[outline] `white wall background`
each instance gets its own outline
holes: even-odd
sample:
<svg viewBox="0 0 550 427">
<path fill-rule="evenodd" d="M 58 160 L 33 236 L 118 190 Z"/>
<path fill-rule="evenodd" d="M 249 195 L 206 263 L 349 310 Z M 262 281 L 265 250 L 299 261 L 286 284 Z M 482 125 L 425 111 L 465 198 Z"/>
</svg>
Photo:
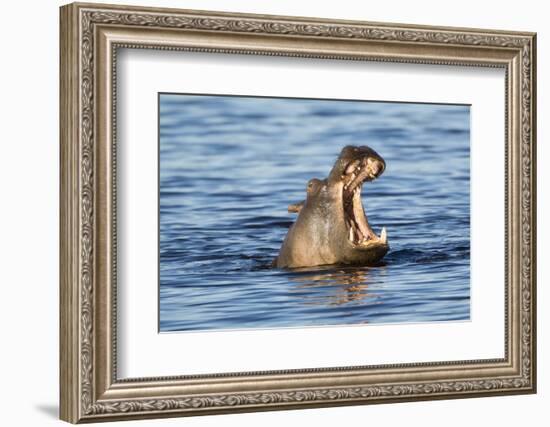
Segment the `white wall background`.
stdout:
<svg viewBox="0 0 550 427">
<path fill-rule="evenodd" d="M 0 377 L 1 424 L 33 426 L 61 425 L 57 418 L 58 386 L 58 79 L 58 8 L 62 3 L 56 0 L 12 2 L 3 4 L 1 25 L 2 56 L 0 86 L 1 123 L 0 128 L 0 313 L 1 324 Z M 545 261 L 550 255 L 550 241 L 542 238 L 550 235 L 550 198 L 545 190 L 550 180 L 550 169 L 541 167 L 550 161 L 550 150 L 545 143 L 549 136 L 549 128 L 541 118 L 550 116 L 550 100 L 546 76 L 550 75 L 550 34 L 544 2 L 532 0 L 516 1 L 405 1 L 363 2 L 348 0 L 333 2 L 308 2 L 304 0 L 274 0 L 270 1 L 222 0 L 133 0 L 132 4 L 303 16 L 533 31 L 538 32 L 538 118 L 539 196 L 538 219 L 539 264 L 538 283 L 539 318 L 538 323 L 539 391 L 538 395 L 500 397 L 340 408 L 258 413 L 194 418 L 128 422 L 124 426 L 141 425 L 234 426 L 270 426 L 311 424 L 323 426 L 342 425 L 397 425 L 403 423 L 415 426 L 514 425 L 545 426 L 550 401 L 548 365 L 550 350 L 550 337 L 546 336 L 549 323 L 550 292 L 546 286 L 550 270 Z"/>
</svg>

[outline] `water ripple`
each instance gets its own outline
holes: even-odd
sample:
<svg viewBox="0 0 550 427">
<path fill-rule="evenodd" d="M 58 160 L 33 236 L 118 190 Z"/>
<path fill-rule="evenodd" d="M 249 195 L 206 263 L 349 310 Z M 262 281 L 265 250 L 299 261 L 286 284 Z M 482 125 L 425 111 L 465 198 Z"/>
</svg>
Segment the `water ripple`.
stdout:
<svg viewBox="0 0 550 427">
<path fill-rule="evenodd" d="M 172 95 L 161 95 L 160 111 L 160 331 L 289 327 L 323 325 L 466 320 L 470 315 L 470 286 L 469 108 L 460 106 L 338 101 L 324 101 Z M 272 269 L 272 261 L 296 215 L 287 213 L 287 206 L 304 199 L 306 182 L 313 177 L 325 178 L 342 147 L 349 143 L 370 145 L 386 159 L 387 168 L 380 180 L 364 185 L 363 200 L 371 223 L 376 231 L 387 226 L 391 250 L 377 267 L 328 266 L 290 271 Z"/>
</svg>

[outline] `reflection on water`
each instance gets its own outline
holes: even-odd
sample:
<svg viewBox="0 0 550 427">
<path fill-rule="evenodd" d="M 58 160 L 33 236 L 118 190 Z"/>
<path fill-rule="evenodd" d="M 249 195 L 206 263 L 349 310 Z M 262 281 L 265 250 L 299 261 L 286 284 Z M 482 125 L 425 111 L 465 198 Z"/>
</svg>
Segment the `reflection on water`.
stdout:
<svg viewBox="0 0 550 427">
<path fill-rule="evenodd" d="M 289 327 L 373 323 L 443 321 L 470 319 L 470 275 L 469 108 L 463 106 L 178 95 L 160 95 L 160 331 Z M 287 206 L 304 198 L 307 180 L 326 177 L 342 146 L 368 144 L 385 158 L 388 168 L 380 179 L 363 187 L 363 199 L 371 224 L 378 233 L 382 225 L 387 227 L 391 249 L 380 265 L 372 267 L 327 266 L 292 271 L 273 269 L 270 265 L 296 215 L 287 213 Z"/>
<path fill-rule="evenodd" d="M 370 297 L 368 290 L 368 268 L 361 269 L 354 267 L 333 271 L 319 271 L 311 273 L 307 273 L 302 276 L 291 277 L 291 280 L 296 283 L 296 289 L 300 290 L 303 288 L 307 295 L 308 289 L 315 292 L 315 288 L 325 287 L 329 292 L 324 297 L 320 298 L 312 291 L 309 297 L 304 298 L 304 304 L 323 305 L 335 305 L 348 304 L 352 302 L 357 303 L 366 298 Z"/>
</svg>

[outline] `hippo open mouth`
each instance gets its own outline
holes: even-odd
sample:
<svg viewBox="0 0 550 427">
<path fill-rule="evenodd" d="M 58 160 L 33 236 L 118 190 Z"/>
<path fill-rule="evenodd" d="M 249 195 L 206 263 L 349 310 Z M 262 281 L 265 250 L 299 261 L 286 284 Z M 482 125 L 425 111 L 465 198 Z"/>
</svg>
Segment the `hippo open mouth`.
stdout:
<svg viewBox="0 0 550 427">
<path fill-rule="evenodd" d="M 281 268 L 292 268 L 336 264 L 349 264 L 370 265 L 378 263 L 385 255 L 389 249 L 386 231 L 384 227 L 379 236 L 372 230 L 365 213 L 361 197 L 362 186 L 365 182 L 375 180 L 385 171 L 386 165 L 382 157 L 368 146 L 346 146 L 342 150 L 327 178 L 323 179 L 314 178 L 309 181 L 306 188 L 307 195 L 305 200 L 288 206 L 288 212 L 298 213 L 298 217 L 288 231 L 274 264 Z"/>
<path fill-rule="evenodd" d="M 375 242 L 387 243 L 387 235 L 385 227 L 383 227 L 379 237 L 371 228 L 364 209 L 361 197 L 363 182 L 375 180 L 385 170 L 385 165 L 381 162 L 374 160 L 370 157 L 366 157 L 361 160 L 353 160 L 345 167 L 345 173 L 342 177 L 343 182 L 342 199 L 345 223 L 349 231 L 348 238 L 351 243 L 356 246 L 367 246 Z"/>
</svg>

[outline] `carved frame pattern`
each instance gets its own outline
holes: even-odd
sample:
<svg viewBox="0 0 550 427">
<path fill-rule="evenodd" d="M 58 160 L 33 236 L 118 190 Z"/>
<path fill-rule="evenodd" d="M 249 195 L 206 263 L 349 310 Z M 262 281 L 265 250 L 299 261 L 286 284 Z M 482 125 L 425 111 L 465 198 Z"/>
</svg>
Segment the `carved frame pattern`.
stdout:
<svg viewBox="0 0 550 427">
<path fill-rule="evenodd" d="M 535 141 L 534 99 L 535 91 L 535 34 L 513 33 L 366 23 L 332 22 L 294 18 L 223 14 L 203 12 L 73 4 L 62 8 L 62 65 L 79 69 L 78 75 L 67 68 L 62 73 L 62 113 L 61 122 L 72 129 L 72 133 L 62 134 L 62 166 L 67 165 L 67 176 L 62 173 L 62 193 L 61 210 L 67 213 L 62 217 L 61 238 L 74 242 L 77 247 L 62 247 L 61 268 L 65 273 L 61 281 L 62 304 L 61 347 L 69 356 L 62 356 L 61 369 L 66 370 L 61 379 L 61 417 L 72 422 L 108 420 L 112 419 L 286 408 L 449 397 L 485 395 L 499 392 L 508 393 L 535 392 Z M 96 391 L 97 348 L 94 324 L 97 309 L 94 294 L 99 284 L 94 276 L 96 269 L 96 191 L 97 167 L 95 162 L 96 144 L 96 39 L 99 26 L 135 27 L 156 30 L 200 31 L 227 34 L 247 34 L 334 40 L 384 41 L 408 45 L 496 48 L 514 53 L 518 62 L 520 98 L 519 113 L 521 170 L 519 183 L 521 206 L 520 218 L 521 286 L 518 306 L 520 326 L 519 373 L 505 377 L 467 378 L 439 381 L 401 382 L 397 379 L 390 384 L 369 384 L 362 386 L 303 387 L 287 390 L 269 390 L 258 392 L 220 393 L 174 397 L 104 398 Z M 460 57 L 450 59 L 427 59 L 411 57 L 373 57 L 368 60 L 386 60 L 417 63 L 465 63 L 482 66 L 493 66 L 489 60 L 465 61 Z M 190 50 L 329 58 L 338 58 L 336 54 L 303 53 L 208 48 Z M 138 43 L 134 47 L 178 49 L 172 46 L 143 46 Z M 113 362 L 112 381 L 116 385 L 116 362 Z M 341 58 L 364 60 L 345 53 Z M 116 45 L 112 55 L 116 61 Z M 112 125 L 117 123 L 113 112 Z M 457 365 L 451 362 L 437 365 Z"/>
</svg>

